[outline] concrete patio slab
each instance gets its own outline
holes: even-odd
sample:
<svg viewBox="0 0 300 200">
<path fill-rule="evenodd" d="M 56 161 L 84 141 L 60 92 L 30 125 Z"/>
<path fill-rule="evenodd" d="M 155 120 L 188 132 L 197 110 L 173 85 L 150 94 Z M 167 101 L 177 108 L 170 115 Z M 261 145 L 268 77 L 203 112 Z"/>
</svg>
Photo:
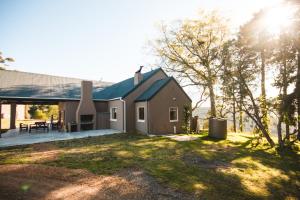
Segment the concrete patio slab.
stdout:
<svg viewBox="0 0 300 200">
<path fill-rule="evenodd" d="M 49 131 L 48 133 L 34 132 L 30 133 L 26 132 L 20 133 L 15 129 L 16 130 L 11 130 L 4 134 L 2 134 L 2 138 L 0 138 L 0 148 L 12 146 L 25 145 L 30 144 L 47 142 L 63 140 L 67 140 L 81 138 L 97 136 L 108 135 L 117 133 L 121 133 L 120 131 L 111 129 L 96 130 L 86 131 L 67 133 L 68 132 Z"/>
</svg>

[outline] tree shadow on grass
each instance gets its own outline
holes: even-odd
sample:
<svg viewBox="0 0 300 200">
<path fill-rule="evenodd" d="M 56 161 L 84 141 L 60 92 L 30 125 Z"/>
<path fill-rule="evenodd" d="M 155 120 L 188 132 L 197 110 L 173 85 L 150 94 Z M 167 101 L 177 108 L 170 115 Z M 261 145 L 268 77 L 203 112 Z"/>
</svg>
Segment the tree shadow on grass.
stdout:
<svg viewBox="0 0 300 200">
<path fill-rule="evenodd" d="M 273 184 L 273 178 L 266 180 L 266 185 L 273 194 L 269 196 L 250 191 L 244 186 L 239 175 L 224 172 L 217 167 L 208 168 L 204 165 L 194 166 L 184 162 L 182 156 L 191 152 L 204 157 L 207 162 L 221 161 L 242 171 L 253 170 L 260 170 L 258 163 L 267 168 L 280 170 L 286 176 L 294 180 L 299 180 L 298 176 L 292 172 L 299 172 L 299 166 L 297 160 L 300 157 L 294 152 L 289 152 L 281 155 L 261 149 L 251 147 L 252 138 L 248 138 L 245 142 L 231 142 L 205 137 L 192 141 L 186 142 L 179 142 L 166 138 L 148 138 L 144 136 L 124 134 L 120 136 L 115 136 L 95 139 L 89 138 L 78 143 L 76 141 L 59 144 L 64 148 L 83 147 L 85 148 L 110 144 L 103 155 L 103 151 L 96 152 L 84 153 L 84 158 L 82 158 L 81 153 L 66 153 L 67 156 L 61 158 L 62 166 L 81 168 L 85 168 L 93 172 L 100 174 L 113 173 L 124 168 L 138 167 L 145 169 L 147 173 L 175 188 L 180 188 L 184 190 L 198 194 L 200 198 L 221 199 L 233 199 L 237 196 L 241 199 L 248 199 L 252 198 L 257 199 L 268 198 L 275 194 L 280 198 L 284 198 L 284 195 L 289 194 L 293 196 L 297 194 L 296 183 L 292 181 L 286 181 L 277 176 L 277 186 Z M 282 184 L 287 184 L 292 189 L 285 192 L 280 192 L 277 188 L 284 188 Z M 244 159 L 249 159 L 256 162 L 234 162 Z M 130 152 L 130 156 L 124 154 L 120 154 L 120 152 Z"/>
<path fill-rule="evenodd" d="M 203 136 L 197 140 L 185 142 L 179 142 L 163 137 L 156 137 L 150 138 L 142 135 L 124 134 L 116 134 L 116 135 L 88 138 L 78 140 L 53 142 L 62 152 L 56 160 L 43 163 L 48 165 L 74 168 L 87 169 L 97 174 L 113 174 L 125 168 L 141 168 L 161 182 L 166 184 L 172 187 L 197 194 L 200 199 L 256 199 L 271 198 L 275 197 L 281 199 L 288 195 L 294 196 L 297 195 L 297 184 L 295 180 L 299 180 L 299 156 L 294 152 L 288 152 L 281 155 L 271 151 L 251 147 L 251 137 L 243 142 L 217 140 Z M 247 170 L 262 173 L 267 169 L 280 171 L 286 178 L 278 177 L 268 174 L 268 179 L 266 180 L 262 177 L 256 180 L 264 180 L 269 194 L 262 194 L 249 189 L 243 182 L 243 170 L 247 175 Z M 199 156 L 207 163 L 219 161 L 241 171 L 240 173 L 231 173 L 218 167 L 208 167 L 200 163 L 193 165 L 183 160 L 185 155 L 192 155 Z M 289 190 L 284 188 L 289 186 Z M 261 165 L 264 169 L 260 169 Z"/>
<path fill-rule="evenodd" d="M 300 158 L 296 151 L 279 152 L 266 150 L 264 147 L 254 148 L 251 146 L 252 138 L 248 138 L 245 142 L 223 142 L 219 140 L 215 140 L 208 137 L 202 137 L 201 139 L 187 143 L 178 143 L 178 148 L 183 148 L 185 155 L 193 154 L 201 157 L 200 161 L 205 163 L 198 167 L 204 169 L 207 166 L 213 170 L 218 170 L 218 164 L 214 164 L 220 161 L 224 163 L 231 164 L 232 167 L 239 169 L 242 173 L 252 173 L 257 171 L 262 177 L 257 179 L 257 181 L 264 181 L 266 187 L 269 192 L 269 196 L 265 194 L 261 196 L 254 194 L 255 198 L 272 198 L 276 196 L 276 199 L 284 198 L 288 193 L 292 196 L 299 196 L 299 182 L 296 181 L 300 179 L 299 175 L 300 171 Z M 210 179 L 219 182 L 214 178 L 216 174 L 212 172 Z M 206 141 L 214 141 L 214 143 L 207 144 Z M 220 176 L 226 177 L 227 175 L 221 174 Z M 236 188 L 235 183 L 231 187 Z M 264 169 L 260 169 L 262 165 Z M 289 189 L 284 189 L 289 186 Z M 270 170 L 274 172 L 269 173 Z M 214 165 L 216 167 L 210 167 Z M 264 170 L 268 170 L 265 173 Z M 267 175 L 264 177 L 264 173 Z M 241 189 L 237 187 L 239 191 Z"/>
</svg>

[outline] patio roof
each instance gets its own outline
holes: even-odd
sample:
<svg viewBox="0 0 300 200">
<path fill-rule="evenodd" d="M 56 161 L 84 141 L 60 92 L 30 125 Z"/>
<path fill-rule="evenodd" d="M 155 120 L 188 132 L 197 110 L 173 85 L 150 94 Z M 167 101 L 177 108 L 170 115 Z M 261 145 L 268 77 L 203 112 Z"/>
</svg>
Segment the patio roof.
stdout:
<svg viewBox="0 0 300 200">
<path fill-rule="evenodd" d="M 81 83 L 82 79 L 63 77 L 32 73 L 16 71 L 8 70 L 0 70 L 0 99 L 10 101 L 21 101 L 25 103 L 36 102 L 55 102 L 59 100 L 79 100 L 81 95 Z M 113 84 L 108 82 L 93 81 L 94 91 L 97 92 L 101 91 L 105 87 Z"/>
</svg>

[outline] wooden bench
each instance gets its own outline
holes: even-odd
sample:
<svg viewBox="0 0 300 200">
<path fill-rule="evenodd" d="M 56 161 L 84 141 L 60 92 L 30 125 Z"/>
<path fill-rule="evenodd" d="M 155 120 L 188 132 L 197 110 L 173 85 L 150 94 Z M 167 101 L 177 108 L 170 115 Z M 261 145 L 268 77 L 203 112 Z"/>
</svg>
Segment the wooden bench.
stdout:
<svg viewBox="0 0 300 200">
<path fill-rule="evenodd" d="M 29 128 L 29 132 L 31 132 L 32 129 L 35 129 L 37 131 L 42 129 L 43 131 L 47 130 L 47 132 L 49 132 L 49 128 L 47 123 L 45 122 L 35 122 L 35 124 L 30 124 Z"/>
</svg>

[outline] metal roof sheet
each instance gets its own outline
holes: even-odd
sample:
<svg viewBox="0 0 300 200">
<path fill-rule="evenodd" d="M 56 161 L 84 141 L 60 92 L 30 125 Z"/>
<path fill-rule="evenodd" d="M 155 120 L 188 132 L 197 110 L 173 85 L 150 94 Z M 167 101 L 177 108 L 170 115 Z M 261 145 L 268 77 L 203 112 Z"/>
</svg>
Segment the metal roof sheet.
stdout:
<svg viewBox="0 0 300 200">
<path fill-rule="evenodd" d="M 155 81 L 149 88 L 136 99 L 136 101 L 145 101 L 149 100 L 159 92 L 171 79 L 172 81 L 172 77 L 167 77 L 167 78 Z"/>
<path fill-rule="evenodd" d="M 126 96 L 133 91 L 140 85 L 152 76 L 162 68 L 157 68 L 157 69 L 149 71 L 149 72 L 143 74 L 143 80 L 139 84 L 135 86 L 134 83 L 134 77 L 127 79 L 118 83 L 112 85 L 98 92 L 96 92 L 93 94 L 93 98 L 96 99 L 110 99 L 121 98 Z"/>
<path fill-rule="evenodd" d="M 82 79 L 63 77 L 48 75 L 8 70 L 0 70 L 0 98 L 21 98 L 52 99 L 80 99 L 81 93 L 81 83 Z M 112 83 L 107 82 L 93 81 L 93 88 L 94 92 L 98 92 Z"/>
</svg>

